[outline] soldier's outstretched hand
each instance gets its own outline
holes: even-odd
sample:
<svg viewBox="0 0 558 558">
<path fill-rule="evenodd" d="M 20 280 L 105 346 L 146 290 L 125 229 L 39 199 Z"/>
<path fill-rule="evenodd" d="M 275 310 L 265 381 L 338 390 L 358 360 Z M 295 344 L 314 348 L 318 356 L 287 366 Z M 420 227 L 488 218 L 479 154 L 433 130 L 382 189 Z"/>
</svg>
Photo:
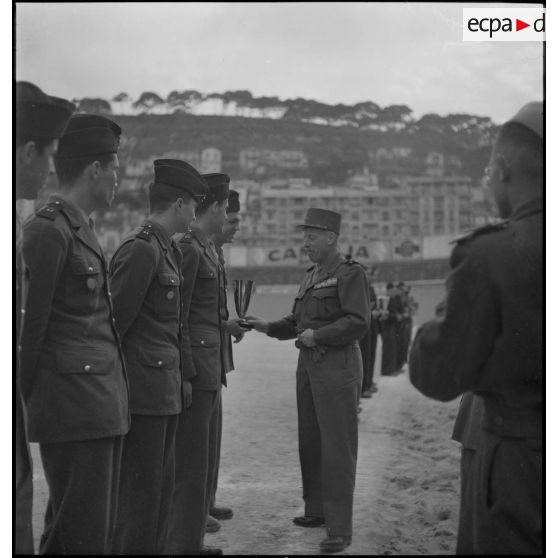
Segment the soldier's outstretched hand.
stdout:
<svg viewBox="0 0 558 558">
<path fill-rule="evenodd" d="M 260 332 L 267 333 L 269 327 L 269 323 L 262 318 L 257 316 L 250 316 L 245 316 L 245 321 L 255 329 Z"/>
</svg>

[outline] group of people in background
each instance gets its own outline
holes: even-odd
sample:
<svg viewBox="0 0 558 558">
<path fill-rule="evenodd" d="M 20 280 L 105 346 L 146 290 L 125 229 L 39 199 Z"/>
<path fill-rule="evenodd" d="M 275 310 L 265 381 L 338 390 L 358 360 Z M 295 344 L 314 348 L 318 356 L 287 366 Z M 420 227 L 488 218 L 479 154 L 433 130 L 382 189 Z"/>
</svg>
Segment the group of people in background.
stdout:
<svg viewBox="0 0 558 558">
<path fill-rule="evenodd" d="M 379 335 L 382 341 L 381 376 L 393 376 L 402 373 L 404 368 L 407 363 L 413 328 L 413 321 L 418 308 L 418 303 L 411 294 L 411 286 L 401 281 L 396 284 L 388 282 L 385 289 L 386 296 L 378 296 L 374 283 L 377 275 L 377 267 L 370 270 L 369 279 L 371 313 L 370 326 L 359 342 L 363 365 L 363 381 L 361 393 L 361 398 L 371 398 L 373 394 L 379 390 L 377 384 L 373 379 Z"/>
<path fill-rule="evenodd" d="M 38 442 L 49 495 L 39 550 L 43 554 L 222 554 L 221 549 L 203 546 L 206 527 L 233 516 L 233 509 L 215 506 L 220 452 L 222 416 L 221 387 L 226 384 L 226 374 L 233 369 L 231 337 L 241 341 L 245 331 L 227 312 L 227 285 L 222 246 L 239 231 L 240 211 L 238 193 L 229 189 L 229 175 L 219 173 L 202 175 L 187 162 L 168 158 L 154 161 L 154 179 L 149 188 L 149 217 L 124 239 L 109 263 L 97 239 L 91 213 L 110 207 L 117 184 L 120 126 L 105 116 L 75 113 L 73 103 L 50 96 L 31 83 L 16 82 L 16 199 L 34 200 L 50 172 L 56 171 L 59 188 L 24 224 L 17 218 L 17 257 L 16 484 L 15 551 L 19 554 L 33 554 L 32 513 L 33 486 L 29 442 Z"/>
</svg>

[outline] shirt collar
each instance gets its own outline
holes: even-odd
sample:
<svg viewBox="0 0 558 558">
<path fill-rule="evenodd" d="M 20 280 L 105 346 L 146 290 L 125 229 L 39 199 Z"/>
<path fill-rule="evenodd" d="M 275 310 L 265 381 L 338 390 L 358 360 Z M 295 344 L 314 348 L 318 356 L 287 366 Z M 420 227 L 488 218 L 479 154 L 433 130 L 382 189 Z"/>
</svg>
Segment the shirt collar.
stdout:
<svg viewBox="0 0 558 558">
<path fill-rule="evenodd" d="M 159 223 L 155 221 L 147 219 L 145 224 L 150 225 L 151 229 L 155 235 L 165 248 L 170 249 L 172 248 L 172 240 L 164 227 Z"/>
<path fill-rule="evenodd" d="M 74 227 L 78 228 L 84 225 L 91 227 L 91 222 L 89 217 L 81 207 L 62 196 L 55 193 L 50 196 L 48 201 L 51 202 L 60 203 L 63 207 L 68 218 Z"/>
</svg>

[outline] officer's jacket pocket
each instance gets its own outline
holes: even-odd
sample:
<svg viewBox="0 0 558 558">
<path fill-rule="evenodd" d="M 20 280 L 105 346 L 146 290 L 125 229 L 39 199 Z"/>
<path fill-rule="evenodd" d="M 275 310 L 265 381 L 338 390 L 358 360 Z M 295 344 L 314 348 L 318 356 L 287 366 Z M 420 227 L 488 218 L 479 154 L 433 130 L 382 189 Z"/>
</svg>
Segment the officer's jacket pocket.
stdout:
<svg viewBox="0 0 558 558">
<path fill-rule="evenodd" d="M 163 272 L 158 274 L 158 278 L 159 284 L 163 286 L 174 287 L 179 287 L 180 284 L 178 275 L 174 273 Z"/>
<path fill-rule="evenodd" d="M 58 351 L 56 355 L 56 360 L 57 370 L 60 374 L 69 375 L 105 375 L 109 374 L 115 365 L 114 355 L 110 355 L 103 351 L 97 351 L 93 349 L 86 349 L 78 351 Z"/>
<path fill-rule="evenodd" d="M 156 312 L 160 315 L 174 315 L 178 316 L 179 310 L 179 294 L 180 280 L 178 274 L 171 272 L 161 272 L 157 274 L 157 282 L 158 286 L 154 295 Z"/>
<path fill-rule="evenodd" d="M 220 335 L 219 331 L 213 330 L 190 330 L 190 343 L 192 347 L 209 348 L 213 348 L 219 346 L 220 342 Z"/>
<path fill-rule="evenodd" d="M 145 367 L 163 370 L 176 369 L 178 368 L 178 354 L 167 354 L 162 351 L 139 351 L 138 353 L 138 361 Z"/>
<path fill-rule="evenodd" d="M 100 263 L 99 261 L 92 258 L 80 257 L 75 255 L 71 255 L 69 260 L 70 268 L 73 274 L 78 275 L 96 275 L 101 272 Z"/>
<path fill-rule="evenodd" d="M 201 279 L 217 279 L 217 274 L 215 270 L 210 268 L 209 266 L 203 265 L 199 267 L 198 273 L 198 277 Z"/>
<path fill-rule="evenodd" d="M 316 304 L 316 311 L 320 317 L 330 318 L 339 313 L 340 309 L 340 304 L 336 287 L 323 287 L 325 288 L 313 289 L 312 298 Z"/>
</svg>

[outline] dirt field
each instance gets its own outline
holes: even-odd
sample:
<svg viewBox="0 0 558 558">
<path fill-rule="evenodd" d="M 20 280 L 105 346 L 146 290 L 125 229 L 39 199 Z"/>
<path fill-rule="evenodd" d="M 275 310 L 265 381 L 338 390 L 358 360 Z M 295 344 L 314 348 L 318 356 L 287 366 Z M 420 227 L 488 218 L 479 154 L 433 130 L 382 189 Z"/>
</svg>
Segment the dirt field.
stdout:
<svg viewBox="0 0 558 558">
<path fill-rule="evenodd" d="M 379 377 L 375 374 L 380 390 L 372 399 L 362 401 L 357 482 L 354 506 L 354 541 L 344 554 L 452 554 L 455 546 L 458 500 L 459 446 L 449 439 L 458 403 L 440 404 L 426 399 L 412 388 L 405 373 L 397 377 Z M 319 542 L 325 535 L 324 529 L 304 529 L 292 525 L 292 518 L 303 511 L 297 448 L 295 390 L 294 374 L 297 352 L 292 342 L 279 342 L 252 332 L 235 349 L 236 371 L 229 373 L 229 386 L 224 393 L 224 433 L 218 503 L 234 508 L 234 518 L 223 522 L 220 532 L 206 536 L 206 544 L 221 546 L 226 554 L 318 554 Z M 37 447 L 33 445 L 35 468 L 35 495 L 34 528 L 37 543 L 41 532 L 47 492 Z"/>
</svg>

